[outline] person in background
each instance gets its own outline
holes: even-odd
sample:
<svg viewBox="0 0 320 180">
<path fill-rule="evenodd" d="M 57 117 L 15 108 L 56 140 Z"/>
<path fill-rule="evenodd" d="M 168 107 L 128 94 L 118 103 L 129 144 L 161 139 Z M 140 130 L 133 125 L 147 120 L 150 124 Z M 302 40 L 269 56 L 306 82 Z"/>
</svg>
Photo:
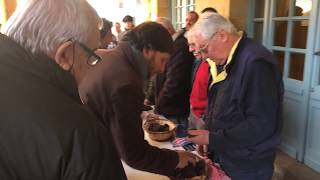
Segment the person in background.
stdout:
<svg viewBox="0 0 320 180">
<path fill-rule="evenodd" d="M 189 50 L 187 39 L 184 36 L 184 34 L 180 34 L 179 36 L 174 39 L 173 48 L 173 52 L 165 67 L 165 72 L 157 75 L 156 84 L 155 90 L 156 88 L 155 112 L 164 116 L 169 119 L 174 121 L 177 125 L 177 130 L 176 137 L 182 137 L 186 136 L 187 129 L 188 125 L 188 118 L 190 111 L 189 97 L 191 90 L 191 85 L 190 81 L 192 68 L 194 57 L 192 53 Z M 175 35 L 175 31 L 171 22 L 169 19 L 162 17 L 158 17 L 156 21 L 167 29 L 171 36 Z"/>
<path fill-rule="evenodd" d="M 196 58 L 193 65 L 192 76 L 191 74 L 192 89 L 190 97 L 190 105 L 191 109 L 189 119 L 189 129 L 203 129 L 205 128 L 205 124 L 202 118 L 206 109 L 208 96 L 207 95 L 209 84 L 211 80 L 210 71 L 210 60 L 207 60 L 207 57 L 202 57 L 200 53 L 195 50 L 194 45 L 194 41 L 195 37 L 190 34 L 189 34 L 188 38 L 189 48 L 191 52 L 193 52 Z M 208 12 L 217 12 L 214 8 L 210 7 L 207 7 L 201 11 L 201 13 Z"/>
<path fill-rule="evenodd" d="M 115 25 L 115 30 L 117 34 L 116 38 L 117 36 L 117 41 L 119 41 L 119 39 L 120 41 L 119 36 L 122 32 L 121 28 L 121 24 L 118 22 L 116 22 Z"/>
<path fill-rule="evenodd" d="M 108 44 L 107 49 L 112 49 L 116 47 L 118 43 L 117 41 L 117 37 L 116 36 L 112 34 L 112 41 Z"/>
<path fill-rule="evenodd" d="M 0 148 L 0 179 L 6 180 L 15 179 L 25 180 L 64 179 L 100 180 L 111 179 L 126 179 L 121 162 L 117 157 L 117 150 L 112 146 L 113 142 L 111 135 L 97 118 L 80 101 L 77 86 L 82 80 L 88 69 L 100 62 L 101 58 L 92 51 L 99 46 L 99 27 L 101 20 L 94 9 L 84 0 L 26 0 L 24 6 L 18 7 L 7 23 L 3 30 L 5 34 L 0 34 L 0 82 L 2 86 L 0 90 L 0 129 L 1 135 Z"/>
<path fill-rule="evenodd" d="M 197 13 L 194 11 L 189 11 L 186 16 L 185 23 L 186 24 L 185 27 L 185 31 L 188 31 L 197 21 L 199 17 L 198 13 Z"/>
<path fill-rule="evenodd" d="M 204 8 L 201 12 L 201 14 L 206 13 L 204 12 L 209 12 L 218 13 L 216 9 L 212 7 L 208 7 Z"/>
<path fill-rule="evenodd" d="M 182 34 L 185 34 L 192 26 L 197 20 L 199 16 L 197 12 L 193 11 L 189 11 L 186 16 L 185 23 L 185 27 L 184 27 L 179 30 L 173 35 L 173 39 L 175 39 Z"/>
<path fill-rule="evenodd" d="M 124 24 L 125 22 L 125 29 L 124 27 L 125 31 L 128 31 L 134 28 L 135 27 L 134 22 L 134 18 L 132 16 L 128 15 L 127 15 L 123 18 L 122 22 L 123 21 Z"/>
<path fill-rule="evenodd" d="M 234 180 L 270 180 L 273 174 L 273 164 L 275 159 L 276 149 L 280 142 L 280 134 L 282 123 L 281 116 L 281 112 L 283 93 L 283 87 L 282 76 L 276 60 L 273 56 L 271 52 L 261 45 L 246 37 L 246 35 L 237 32 L 233 24 L 222 16 L 216 13 L 204 13 L 200 17 L 198 22 L 192 27 L 188 33 L 192 34 L 195 38 L 195 47 L 196 51 L 209 58 L 214 62 L 215 66 L 210 66 L 214 76 L 209 90 L 207 111 L 204 117 L 208 130 L 191 130 L 187 133 L 194 137 L 187 139 L 197 144 L 204 145 L 208 145 L 209 153 L 209 157 L 220 164 L 225 172 Z"/>
<path fill-rule="evenodd" d="M 83 100 L 95 113 L 106 127 L 106 131 L 111 132 L 120 157 L 130 166 L 136 169 L 142 170 L 169 176 L 172 176 L 177 168 L 182 168 L 188 165 L 188 163 L 195 163 L 196 157 L 194 154 L 183 151 L 174 151 L 151 146 L 144 138 L 144 133 L 142 129 L 142 121 L 141 116 L 144 98 L 143 89 L 144 83 L 152 74 L 164 71 L 166 62 L 169 60 L 173 47 L 172 38 L 166 29 L 159 24 L 154 22 L 145 22 L 128 32 L 123 38 L 116 48 L 108 51 L 103 51 L 100 53 L 104 61 L 90 71 L 80 86 L 80 94 Z"/>
<path fill-rule="evenodd" d="M 122 22 L 123 21 L 124 24 L 125 22 L 125 31 L 124 31 L 119 35 L 118 36 L 118 41 L 120 41 L 125 34 L 129 31 L 135 27 L 134 22 L 134 18 L 132 16 L 128 15 L 127 15 L 123 18 Z"/>
<path fill-rule="evenodd" d="M 102 25 L 100 31 L 100 36 L 101 48 L 106 49 L 104 48 L 108 48 L 108 46 L 113 40 L 113 35 L 111 31 L 112 26 L 113 26 L 112 22 L 104 18 L 102 18 Z"/>
</svg>

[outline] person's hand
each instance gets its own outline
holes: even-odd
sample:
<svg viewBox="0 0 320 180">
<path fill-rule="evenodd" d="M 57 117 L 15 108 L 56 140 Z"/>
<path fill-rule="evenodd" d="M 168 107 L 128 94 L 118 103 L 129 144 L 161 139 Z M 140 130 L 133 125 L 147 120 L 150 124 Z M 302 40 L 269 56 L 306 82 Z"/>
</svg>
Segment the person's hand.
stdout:
<svg viewBox="0 0 320 180">
<path fill-rule="evenodd" d="M 185 151 L 177 151 L 177 152 L 179 156 L 179 163 L 177 164 L 176 169 L 178 168 L 182 168 L 186 167 L 190 163 L 194 166 L 198 160 L 199 159 L 201 159 L 198 156 L 192 153 Z"/>
<path fill-rule="evenodd" d="M 188 132 L 188 136 L 187 140 L 199 145 L 208 145 L 209 143 L 209 131 L 207 130 L 189 130 Z"/>
</svg>

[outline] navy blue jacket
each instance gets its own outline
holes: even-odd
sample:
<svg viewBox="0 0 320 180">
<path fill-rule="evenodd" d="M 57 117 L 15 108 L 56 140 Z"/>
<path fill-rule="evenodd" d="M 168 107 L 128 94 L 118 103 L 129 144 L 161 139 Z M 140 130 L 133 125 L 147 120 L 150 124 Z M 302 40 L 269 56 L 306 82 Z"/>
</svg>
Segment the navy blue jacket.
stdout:
<svg viewBox="0 0 320 180">
<path fill-rule="evenodd" d="M 213 85 L 209 91 L 208 109 L 204 118 L 208 126 L 210 132 L 209 139 L 209 150 L 225 162 L 225 166 L 231 166 L 246 170 L 273 163 L 276 148 L 279 144 L 280 140 L 281 119 L 280 118 L 282 104 L 283 88 L 282 76 L 276 60 L 271 53 L 263 45 L 258 44 L 246 37 L 243 37 L 240 42 L 234 54 L 231 62 L 226 68 L 228 75 L 225 80 Z"/>
</svg>

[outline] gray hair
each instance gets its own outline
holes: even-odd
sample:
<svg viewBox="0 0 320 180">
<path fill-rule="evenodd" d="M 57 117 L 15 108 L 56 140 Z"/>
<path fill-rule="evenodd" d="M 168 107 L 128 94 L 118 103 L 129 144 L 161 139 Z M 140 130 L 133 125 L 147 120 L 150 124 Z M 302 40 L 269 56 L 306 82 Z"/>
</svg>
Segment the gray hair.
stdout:
<svg viewBox="0 0 320 180">
<path fill-rule="evenodd" d="M 167 29 L 169 30 L 170 29 L 174 30 L 174 28 L 171 21 L 167 18 L 165 17 L 159 17 L 156 19 L 156 23 L 157 22 L 163 26 Z"/>
<path fill-rule="evenodd" d="M 187 31 L 185 36 L 188 38 L 194 36 L 199 36 L 199 35 L 206 39 L 208 39 L 216 32 L 220 30 L 224 30 L 229 33 L 233 34 L 237 33 L 237 31 L 233 24 L 228 20 L 221 15 L 217 13 L 210 12 L 206 12 L 202 14 L 201 14 L 197 22 L 193 25 L 189 31 Z"/>
<path fill-rule="evenodd" d="M 44 53 L 48 55 L 55 52 L 60 44 L 72 38 L 73 38 L 84 43 L 88 43 L 90 34 L 92 32 L 97 31 L 101 21 L 96 11 L 88 4 L 86 0 L 28 0 L 24 5 L 19 7 L 10 18 L 4 29 L 4 33 L 8 36 L 27 49 L 31 50 L 34 53 Z"/>
</svg>

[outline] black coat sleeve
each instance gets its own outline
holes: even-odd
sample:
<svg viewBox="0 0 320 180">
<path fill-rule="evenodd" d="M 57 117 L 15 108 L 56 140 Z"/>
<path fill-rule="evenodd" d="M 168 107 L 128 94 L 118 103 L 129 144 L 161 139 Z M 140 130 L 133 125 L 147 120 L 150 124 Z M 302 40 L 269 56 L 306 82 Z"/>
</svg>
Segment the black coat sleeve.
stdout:
<svg viewBox="0 0 320 180">
<path fill-rule="evenodd" d="M 187 42 L 185 38 L 180 38 L 175 41 L 174 48 L 175 48 L 170 60 L 168 62 L 166 66 L 165 77 L 163 83 L 159 89 L 160 89 L 157 100 L 156 107 L 157 111 L 162 114 L 189 114 L 189 97 L 191 89 L 191 81 L 190 83 L 193 62 L 195 57 L 189 51 Z"/>
</svg>

